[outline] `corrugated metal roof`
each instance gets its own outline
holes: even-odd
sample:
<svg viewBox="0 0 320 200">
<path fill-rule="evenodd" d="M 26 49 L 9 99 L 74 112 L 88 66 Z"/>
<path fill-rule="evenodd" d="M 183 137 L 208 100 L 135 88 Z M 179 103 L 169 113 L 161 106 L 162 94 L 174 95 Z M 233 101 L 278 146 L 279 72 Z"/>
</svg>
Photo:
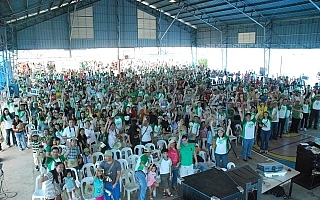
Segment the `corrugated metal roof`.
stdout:
<svg viewBox="0 0 320 200">
<path fill-rule="evenodd" d="M 168 0 L 136 0 L 151 7 L 162 11 L 173 17 L 179 13 L 178 19 L 182 19 L 184 21 L 196 26 L 197 28 L 208 27 L 212 25 L 217 27 L 227 25 L 254 23 L 248 16 L 260 23 L 263 24 L 269 21 L 282 20 L 290 20 L 293 18 L 305 18 L 319 16 L 320 18 L 320 12 L 316 7 L 320 5 L 319 0 L 314 0 L 310 1 L 306 0 L 228 0 L 177 0 L 173 3 Z M 316 5 L 317 6 L 312 5 L 312 1 Z"/>
</svg>

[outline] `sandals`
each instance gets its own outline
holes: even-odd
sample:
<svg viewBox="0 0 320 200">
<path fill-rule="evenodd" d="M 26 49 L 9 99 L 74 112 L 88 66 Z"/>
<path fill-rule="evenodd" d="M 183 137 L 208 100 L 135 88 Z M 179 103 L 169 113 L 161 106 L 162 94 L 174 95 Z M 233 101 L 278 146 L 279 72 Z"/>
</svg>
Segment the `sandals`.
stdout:
<svg viewBox="0 0 320 200">
<path fill-rule="evenodd" d="M 163 192 L 163 198 L 166 198 L 167 197 L 166 192 Z"/>
<path fill-rule="evenodd" d="M 153 198 L 154 197 L 150 196 L 150 200 L 153 200 Z"/>
<path fill-rule="evenodd" d="M 175 196 L 171 193 L 166 195 L 168 195 L 168 197 L 172 197 Z"/>
</svg>

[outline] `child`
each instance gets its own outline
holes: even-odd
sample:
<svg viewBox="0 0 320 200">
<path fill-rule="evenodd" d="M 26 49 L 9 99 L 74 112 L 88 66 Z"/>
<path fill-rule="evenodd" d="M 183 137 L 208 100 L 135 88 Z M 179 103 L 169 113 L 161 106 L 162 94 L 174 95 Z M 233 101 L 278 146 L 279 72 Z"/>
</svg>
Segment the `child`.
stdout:
<svg viewBox="0 0 320 200">
<path fill-rule="evenodd" d="M 82 157 L 83 159 L 83 164 L 92 163 L 93 163 L 92 158 L 92 154 L 91 156 L 89 148 L 86 148 L 83 150 L 84 154 Z"/>
<path fill-rule="evenodd" d="M 163 190 L 163 198 L 166 198 L 166 196 L 172 197 L 173 195 L 170 190 L 169 188 L 172 175 L 171 169 L 172 165 L 172 161 L 171 160 L 168 156 L 168 151 L 167 149 L 163 149 L 162 152 L 162 157 L 159 162 L 160 168 L 159 166 L 160 173 L 161 183 Z"/>
<path fill-rule="evenodd" d="M 40 147 L 43 147 L 39 138 L 39 135 L 36 133 L 32 133 L 31 143 L 33 152 L 33 157 L 34 163 L 36 167 L 35 168 L 38 172 L 39 170 L 39 166 L 42 162 L 41 163 L 41 159 L 43 152 L 43 148 Z"/>
<path fill-rule="evenodd" d="M 67 169 L 66 172 L 67 173 L 67 177 L 64 177 L 65 187 L 67 191 L 67 193 L 69 200 L 72 200 L 73 195 L 73 191 L 74 192 L 76 188 L 76 184 L 73 175 L 72 177 L 72 173 L 71 169 Z"/>
<path fill-rule="evenodd" d="M 149 189 L 150 199 L 151 200 L 153 200 L 153 190 L 160 185 L 156 182 L 156 172 L 157 168 L 155 164 L 151 164 L 149 168 L 149 171 L 147 177 L 147 185 Z"/>
<path fill-rule="evenodd" d="M 100 167 L 99 166 L 96 170 L 96 171 L 93 184 L 94 188 L 94 196 L 96 200 L 104 200 L 104 184 L 103 179 L 104 181 L 104 176 L 103 169 Z"/>
</svg>

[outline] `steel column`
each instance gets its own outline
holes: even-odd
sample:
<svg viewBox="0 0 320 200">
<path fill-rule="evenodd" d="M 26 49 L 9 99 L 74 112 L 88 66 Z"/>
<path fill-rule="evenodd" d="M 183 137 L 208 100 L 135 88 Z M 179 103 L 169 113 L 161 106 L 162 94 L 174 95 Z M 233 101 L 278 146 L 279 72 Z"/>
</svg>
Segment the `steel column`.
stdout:
<svg viewBox="0 0 320 200">
<path fill-rule="evenodd" d="M 72 19 L 70 16 L 70 9 L 68 9 L 68 15 L 70 28 L 69 35 L 69 57 L 72 58 L 72 37 L 74 24 L 74 20 L 76 12 L 76 4 L 74 4 L 74 10 L 72 14 Z"/>
<path fill-rule="evenodd" d="M 116 0 L 116 14 L 117 24 L 116 22 L 117 26 L 117 63 L 118 73 L 119 75 L 121 71 L 120 66 L 120 53 L 121 41 L 121 37 L 120 33 L 121 29 L 119 28 L 121 28 L 120 21 L 120 10 L 119 6 L 120 0 Z"/>
</svg>

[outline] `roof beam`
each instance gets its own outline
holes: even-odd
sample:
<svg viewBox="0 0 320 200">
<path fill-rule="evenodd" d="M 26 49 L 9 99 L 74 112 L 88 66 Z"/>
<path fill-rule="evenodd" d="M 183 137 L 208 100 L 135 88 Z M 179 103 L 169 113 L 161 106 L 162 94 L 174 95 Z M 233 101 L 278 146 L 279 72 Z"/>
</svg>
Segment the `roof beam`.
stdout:
<svg viewBox="0 0 320 200">
<path fill-rule="evenodd" d="M 43 2 L 43 0 L 41 0 L 38 7 L 38 14 L 39 14 L 41 10 L 41 6 Z"/>
<path fill-rule="evenodd" d="M 61 0 L 58 6 L 60 8 L 64 2 L 64 0 Z"/>
<path fill-rule="evenodd" d="M 142 3 L 137 1 L 138 0 L 126 0 L 127 2 L 132 3 L 132 4 L 137 6 L 137 8 L 154 16 L 160 17 L 159 13 L 162 12 L 158 9 L 151 8 L 151 7 L 146 5 Z M 180 21 L 177 20 L 173 23 L 179 27 L 188 32 L 191 33 L 195 32 L 196 30 L 195 28 Z M 169 16 L 165 14 L 161 14 L 161 19 L 162 19 L 170 23 L 172 22 L 173 17 Z"/>
<path fill-rule="evenodd" d="M 320 11 L 320 7 L 311 0 L 308 1 Z"/>
<path fill-rule="evenodd" d="M 12 23 L 16 31 L 19 31 L 24 29 L 35 25 L 42 22 L 47 21 L 56 17 L 67 13 L 70 5 L 71 7 L 73 4 L 77 4 L 77 8 L 79 9 L 83 9 L 93 5 L 95 3 L 101 1 L 99 0 L 81 0 L 83 1 L 78 1 L 73 3 L 69 5 L 63 6 L 59 8 L 52 10 L 49 12 L 42 13 L 38 15 L 32 16 L 25 19 L 21 20 L 17 22 Z"/>
<path fill-rule="evenodd" d="M 13 10 L 9 1 L 10 0 L 7 0 L 7 3 L 12 13 L 13 13 Z"/>
<path fill-rule="evenodd" d="M 252 21 L 258 25 L 263 28 L 265 28 L 265 26 L 260 23 L 253 18 L 251 17 L 236 6 L 229 2 L 230 1 L 224 0 L 224 2 L 225 2 L 229 5 L 231 6 L 238 11 L 247 17 Z"/>
<path fill-rule="evenodd" d="M 54 1 L 55 0 L 51 0 L 51 2 L 48 9 L 50 12 L 53 5 Z"/>
<path fill-rule="evenodd" d="M 180 13 L 180 12 L 183 8 L 182 6 L 178 13 L 172 21 L 162 36 L 161 35 L 160 42 L 162 40 L 169 30 L 178 17 Z"/>
</svg>

